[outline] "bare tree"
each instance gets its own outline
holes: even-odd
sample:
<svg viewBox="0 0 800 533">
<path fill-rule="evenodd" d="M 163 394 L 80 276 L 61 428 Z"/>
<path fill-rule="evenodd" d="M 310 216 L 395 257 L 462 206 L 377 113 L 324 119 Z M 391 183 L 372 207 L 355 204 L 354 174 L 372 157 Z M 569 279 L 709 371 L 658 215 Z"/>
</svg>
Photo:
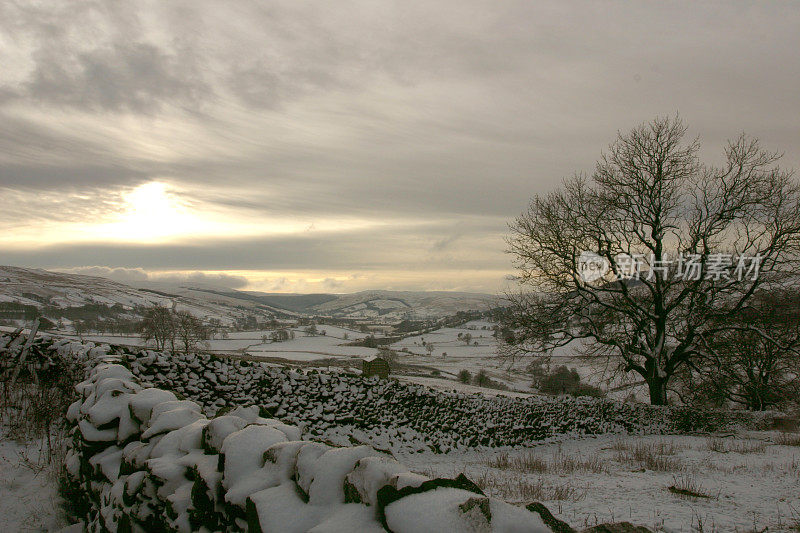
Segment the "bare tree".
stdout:
<svg viewBox="0 0 800 533">
<path fill-rule="evenodd" d="M 732 322 L 759 288 L 765 290 L 780 282 L 780 273 L 796 272 L 800 231 L 800 191 L 789 173 L 776 166 L 780 155 L 762 150 L 757 141 L 742 136 L 727 145 L 723 167 L 705 166 L 698 160 L 699 140 L 684 141 L 686 129 L 677 117 L 657 119 L 619 137 L 601 157 L 591 178 L 579 175 L 565 181 L 562 189 L 533 199 L 527 211 L 513 221 L 507 247 L 519 272 L 520 291 L 506 295 L 512 301 L 504 320 L 513 331 L 511 354 L 551 353 L 553 349 L 584 339 L 584 355 L 603 357 L 611 370 L 638 373 L 647 383 L 652 404 L 666 404 L 669 379 L 683 367 L 709 355 L 708 343 L 728 331 L 753 328 Z"/>
<path fill-rule="evenodd" d="M 157 349 L 162 350 L 166 349 L 168 343 L 174 351 L 175 339 L 175 330 L 174 317 L 170 310 L 163 306 L 159 305 L 155 305 L 148 310 L 145 316 L 142 326 L 142 338 L 147 342 L 154 341 Z"/>
<path fill-rule="evenodd" d="M 694 375 L 688 376 L 689 386 L 686 392 L 717 403 L 728 401 L 740 404 L 751 410 L 760 410 L 785 406 L 789 400 L 800 401 L 800 294 L 788 291 L 781 291 L 774 293 L 757 293 L 751 304 L 732 320 L 738 328 L 726 330 L 714 338 L 707 347 L 707 357 L 698 363 L 699 379 Z"/>
<path fill-rule="evenodd" d="M 76 334 L 81 341 L 83 341 L 83 337 L 86 332 L 86 326 L 83 320 L 75 319 L 73 322 L 73 327 Z"/>
<path fill-rule="evenodd" d="M 201 320 L 187 311 L 178 311 L 174 313 L 173 323 L 175 330 L 174 334 L 181 343 L 185 353 L 195 350 L 200 342 L 209 338 L 209 331 L 203 324 Z"/>
</svg>

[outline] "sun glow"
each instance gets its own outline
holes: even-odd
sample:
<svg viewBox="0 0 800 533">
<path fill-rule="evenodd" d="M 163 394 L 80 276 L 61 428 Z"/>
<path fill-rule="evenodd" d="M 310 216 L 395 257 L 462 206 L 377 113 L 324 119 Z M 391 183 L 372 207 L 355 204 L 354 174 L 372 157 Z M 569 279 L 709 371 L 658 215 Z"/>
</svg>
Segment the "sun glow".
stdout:
<svg viewBox="0 0 800 533">
<path fill-rule="evenodd" d="M 86 209 L 74 211 L 74 215 L 60 220 L 37 220 L 33 223 L 25 217 L 16 217 L 5 239 L 4 245 L 20 248 L 70 243 L 101 242 L 146 244 L 189 243 L 218 238 L 232 239 L 292 235 L 302 238 L 318 235 L 367 230 L 387 226 L 423 224 L 418 220 L 395 220 L 355 217 L 293 217 L 281 212 L 271 213 L 266 209 L 242 210 L 200 199 L 179 185 L 165 180 L 153 180 L 122 191 L 109 191 L 75 194 L 53 198 L 37 198 L 36 211 L 42 213 L 61 211 L 65 202 L 82 202 Z M 0 213 L 25 204 L 27 197 L 0 196 Z"/>
<path fill-rule="evenodd" d="M 108 236 L 123 240 L 150 242 L 167 240 L 172 237 L 210 231 L 214 224 L 196 215 L 167 184 L 160 182 L 148 182 L 123 195 L 123 210 L 116 221 L 98 227 L 97 229 Z"/>
</svg>

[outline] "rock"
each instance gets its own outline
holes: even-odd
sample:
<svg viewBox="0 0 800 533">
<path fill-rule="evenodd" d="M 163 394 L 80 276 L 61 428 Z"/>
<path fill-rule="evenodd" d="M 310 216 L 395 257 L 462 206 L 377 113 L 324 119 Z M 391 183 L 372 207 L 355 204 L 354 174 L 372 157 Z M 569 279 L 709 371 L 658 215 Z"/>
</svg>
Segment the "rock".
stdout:
<svg viewBox="0 0 800 533">
<path fill-rule="evenodd" d="M 489 499 L 484 497 L 485 498 L 471 498 L 459 506 L 460 511 L 467 515 L 472 515 L 477 519 L 478 515 L 482 516 L 484 521 L 488 524 L 491 520 L 491 516 L 490 503 Z"/>
<path fill-rule="evenodd" d="M 526 506 L 526 509 L 539 514 L 543 522 L 555 533 L 577 533 L 574 529 L 566 523 L 554 517 L 550 511 L 542 504 L 538 502 L 534 502 Z"/>
</svg>

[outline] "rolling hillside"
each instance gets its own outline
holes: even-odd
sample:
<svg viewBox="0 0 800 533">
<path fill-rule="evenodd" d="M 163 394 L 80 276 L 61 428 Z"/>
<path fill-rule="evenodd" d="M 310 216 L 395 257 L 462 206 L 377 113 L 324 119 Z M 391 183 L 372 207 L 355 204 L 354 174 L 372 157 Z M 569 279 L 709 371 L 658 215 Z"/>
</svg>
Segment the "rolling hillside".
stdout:
<svg viewBox="0 0 800 533">
<path fill-rule="evenodd" d="M 60 273 L 43 270 L 0 265 L 0 303 L 11 302 L 25 306 L 54 309 L 79 308 L 85 306 L 116 306 L 128 311 L 157 304 L 176 309 L 184 309 L 202 318 L 216 318 L 224 324 L 249 315 L 284 318 L 293 318 L 312 315 L 356 319 L 369 319 L 392 322 L 408 318 L 431 318 L 452 315 L 459 311 L 488 310 L 496 305 L 497 297 L 487 294 L 451 292 L 367 291 L 351 294 L 283 294 L 240 291 L 210 286 L 152 282 L 143 282 L 127 285 L 99 277 Z"/>
</svg>

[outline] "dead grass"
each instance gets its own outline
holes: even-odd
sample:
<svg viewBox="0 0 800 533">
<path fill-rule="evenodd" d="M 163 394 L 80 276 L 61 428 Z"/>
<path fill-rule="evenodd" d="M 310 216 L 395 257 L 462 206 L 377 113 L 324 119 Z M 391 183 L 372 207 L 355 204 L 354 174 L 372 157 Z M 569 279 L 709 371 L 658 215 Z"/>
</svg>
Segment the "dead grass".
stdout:
<svg viewBox="0 0 800 533">
<path fill-rule="evenodd" d="M 773 440 L 775 444 L 787 446 L 796 446 L 800 447 L 800 433 L 781 432 L 776 434 Z"/>
<path fill-rule="evenodd" d="M 521 501 L 525 502 L 536 501 L 578 501 L 584 498 L 586 494 L 586 489 L 578 487 L 569 480 L 555 483 L 547 481 L 541 476 L 533 480 L 522 477 L 499 475 L 488 469 L 473 480 L 487 494 L 510 501 Z"/>
<path fill-rule="evenodd" d="M 71 400 L 71 387 L 65 387 L 63 383 L 44 383 L 19 380 L 12 385 L 8 380 L 0 383 L 0 421 L 4 427 L 3 438 L 29 444 L 20 452 L 19 464 L 38 473 L 42 473 L 55 480 L 62 474 L 67 451 L 68 438 L 64 415 Z"/>
<path fill-rule="evenodd" d="M 733 452 L 742 454 L 757 453 L 763 453 L 766 448 L 766 442 L 755 440 L 727 439 L 719 437 L 707 438 L 706 445 L 707 450 L 719 453 L 728 453 Z"/>
<path fill-rule="evenodd" d="M 510 501 L 522 502 L 539 501 L 579 501 L 585 497 L 587 489 L 576 486 L 573 482 L 568 480 L 554 483 L 546 481 L 541 474 L 534 479 L 529 479 L 523 476 L 511 475 L 504 472 L 496 472 L 488 468 L 478 473 L 471 473 L 467 476 L 474 482 L 488 495 Z M 455 468 L 451 472 L 443 473 L 432 468 L 428 467 L 415 472 L 430 478 L 435 478 L 444 476 L 455 477 L 462 471 Z"/>
<path fill-rule="evenodd" d="M 782 462 L 768 463 L 761 466 L 762 472 L 767 472 L 790 473 L 796 475 L 800 478 L 800 457 L 793 456 L 791 460 L 787 462 Z"/>
<path fill-rule="evenodd" d="M 714 498 L 714 496 L 706 492 L 693 475 L 681 474 L 679 475 L 673 475 L 673 485 L 667 487 L 668 491 L 683 498 L 705 498 L 707 499 Z"/>
<path fill-rule="evenodd" d="M 612 447 L 617 453 L 616 458 L 618 462 L 629 464 L 635 468 L 656 471 L 682 471 L 683 463 L 679 460 L 670 456 L 684 449 L 671 441 L 664 440 L 654 441 L 640 440 L 632 443 L 617 441 Z"/>
<path fill-rule="evenodd" d="M 548 459 L 531 452 L 519 455 L 514 455 L 504 452 L 488 459 L 485 463 L 488 467 L 504 470 L 510 470 L 525 473 L 547 473 L 568 475 L 580 472 L 599 473 L 604 473 L 609 470 L 603 460 L 597 455 L 584 456 L 579 454 L 568 454 L 559 449 Z"/>
<path fill-rule="evenodd" d="M 527 453 L 523 455 L 511 455 L 505 451 L 490 458 L 486 461 L 486 465 L 492 468 L 504 470 L 512 470 L 525 473 L 543 473 L 548 471 L 548 463 L 541 457 L 532 453 Z"/>
</svg>

